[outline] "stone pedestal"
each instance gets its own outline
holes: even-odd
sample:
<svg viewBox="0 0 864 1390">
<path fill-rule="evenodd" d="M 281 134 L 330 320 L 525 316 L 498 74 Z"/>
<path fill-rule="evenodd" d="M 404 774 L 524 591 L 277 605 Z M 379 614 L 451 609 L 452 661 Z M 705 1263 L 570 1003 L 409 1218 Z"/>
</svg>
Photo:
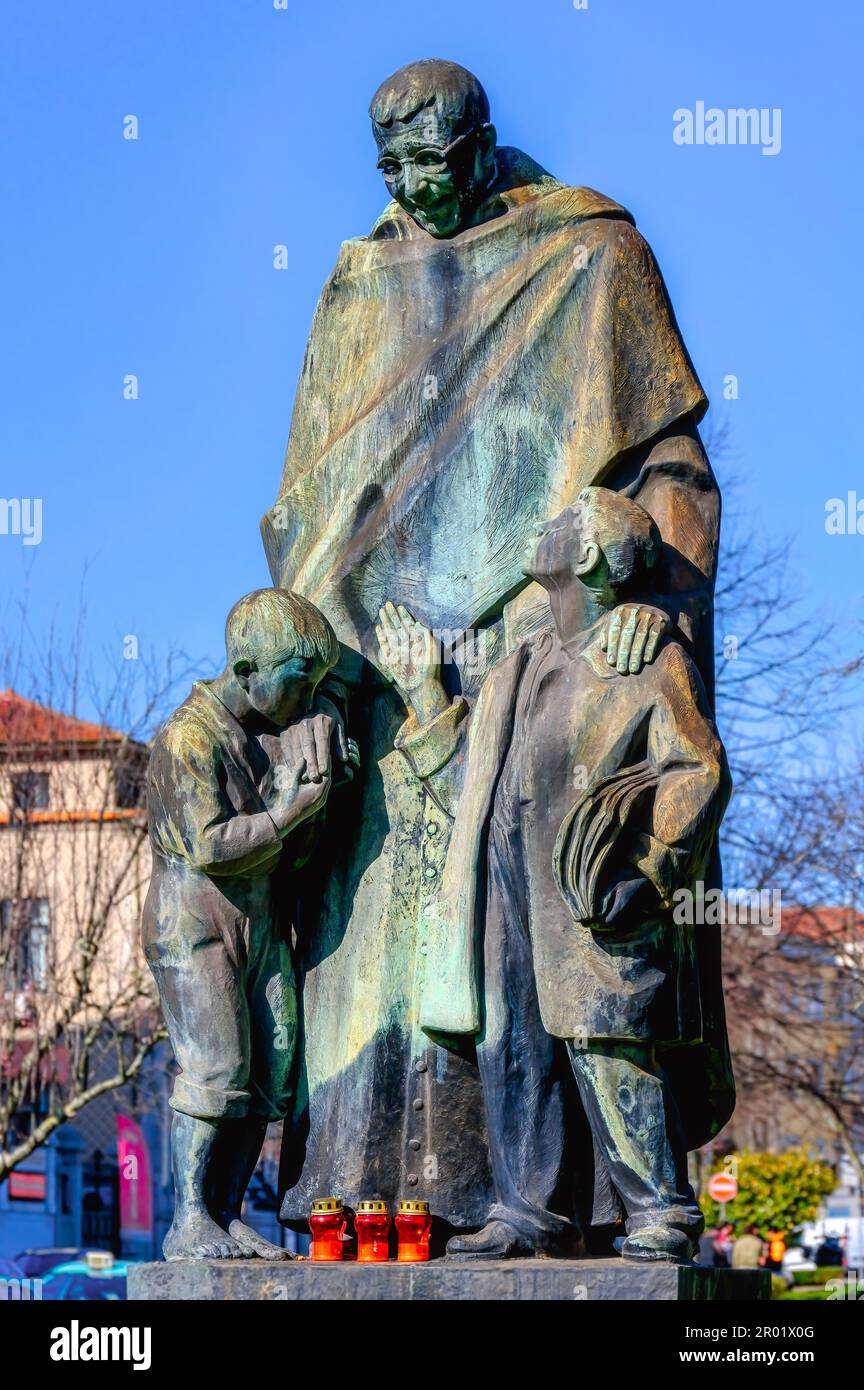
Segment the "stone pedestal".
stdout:
<svg viewBox="0 0 864 1390">
<path fill-rule="evenodd" d="M 616 1259 L 575 1260 L 535 1259 L 459 1263 L 441 1259 L 417 1266 L 392 1262 L 385 1265 L 319 1264 L 308 1261 L 219 1260 L 152 1263 L 129 1267 L 128 1296 L 129 1300 L 190 1301 L 415 1301 L 466 1300 L 483 1301 L 749 1301 L 770 1299 L 770 1274 L 763 1270 L 719 1270 L 706 1266 L 679 1266 L 663 1263 L 641 1265 Z"/>
</svg>

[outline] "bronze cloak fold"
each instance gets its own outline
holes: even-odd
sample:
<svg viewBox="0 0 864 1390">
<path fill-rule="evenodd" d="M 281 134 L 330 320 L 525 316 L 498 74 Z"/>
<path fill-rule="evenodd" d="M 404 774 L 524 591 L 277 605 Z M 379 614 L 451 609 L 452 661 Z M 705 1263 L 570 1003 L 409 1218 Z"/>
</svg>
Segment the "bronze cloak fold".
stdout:
<svg viewBox="0 0 864 1390">
<path fill-rule="evenodd" d="M 302 903 L 298 964 L 303 990 L 303 1072 L 296 1116 L 285 1128 L 282 1219 L 302 1221 L 312 1197 L 333 1190 L 350 1203 L 364 1196 L 417 1195 L 427 1156 L 435 1158 L 434 1211 L 455 1224 L 482 1224 L 492 1197 L 477 1066 L 432 1044 L 419 1026 L 427 962 L 420 928 L 443 869 L 450 827 L 392 744 L 406 711 L 374 668 L 374 620 L 384 598 L 405 602 L 430 628 L 458 633 L 483 622 L 488 662 L 518 636 L 522 553 L 532 523 L 554 513 L 585 486 L 608 478 L 620 456 L 680 424 L 685 432 L 706 408 L 652 255 L 624 208 L 589 189 L 564 187 L 518 151 L 502 150 L 487 221 L 446 241 L 435 241 L 391 203 L 369 237 L 345 242 L 316 312 L 298 391 L 278 501 L 261 522 L 273 582 L 300 591 L 324 609 L 344 647 L 339 673 L 348 680 L 350 732 L 361 742 L 364 765 Z M 717 496 L 704 455 L 680 465 L 673 450 L 669 466 L 621 482 L 651 509 L 661 507 L 664 538 L 711 595 L 717 511 L 700 520 L 699 507 Z"/>
<path fill-rule="evenodd" d="M 306 352 L 278 501 L 261 523 L 274 583 L 290 585 L 324 608 L 343 643 L 368 651 L 375 616 L 382 601 L 396 593 L 425 624 L 458 632 L 480 621 L 525 584 L 520 568 L 527 521 L 553 515 L 585 486 L 601 482 L 617 458 L 688 415 L 698 421 L 707 405 L 686 353 L 654 257 L 624 209 L 590 189 L 564 187 L 515 151 L 501 151 L 502 178 L 519 186 L 498 198 L 510 210 L 449 240 L 437 240 L 390 214 L 399 236 L 347 240 L 321 297 Z"/>
</svg>

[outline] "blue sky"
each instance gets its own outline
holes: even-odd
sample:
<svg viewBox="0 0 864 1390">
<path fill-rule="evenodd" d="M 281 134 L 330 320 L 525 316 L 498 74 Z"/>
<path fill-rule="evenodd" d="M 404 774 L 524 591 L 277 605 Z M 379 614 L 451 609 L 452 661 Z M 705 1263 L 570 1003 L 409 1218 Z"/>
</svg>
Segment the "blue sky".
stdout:
<svg viewBox="0 0 864 1390">
<path fill-rule="evenodd" d="M 0 32 L 4 280 L 0 496 L 43 499 L 42 544 L 0 535 L 0 609 L 8 631 L 26 585 L 33 631 L 74 629 L 82 574 L 87 568 L 88 643 L 118 657 L 124 634 L 157 652 L 173 646 L 218 658 L 224 615 L 237 596 L 268 581 L 257 522 L 275 496 L 306 335 L 318 294 L 344 237 L 365 233 L 385 202 L 365 112 L 377 83 L 398 65 L 421 56 L 450 57 L 476 70 L 489 91 L 501 141 L 521 146 L 563 180 L 594 186 L 628 206 L 657 254 L 697 370 L 733 437 L 740 508 L 767 537 L 795 537 L 795 566 L 817 609 L 839 621 L 839 649 L 848 656 L 861 646 L 864 537 L 826 535 L 825 500 L 864 487 L 858 419 L 861 306 L 860 16 L 849 2 L 594 0 L 578 11 L 569 0 L 441 0 L 430 6 L 387 0 L 290 0 L 283 11 L 267 0 L 4 1 Z M 756 147 L 676 145 L 672 113 L 700 102 L 717 107 L 781 108 L 782 146 L 773 158 Z M 739 377 L 739 400 L 721 400 L 725 375 Z M 273 246 L 288 246 L 288 269 L 273 270 Z M 123 378 L 139 377 L 139 399 L 123 400 Z M 126 115 L 139 118 L 139 139 L 122 138 Z"/>
</svg>

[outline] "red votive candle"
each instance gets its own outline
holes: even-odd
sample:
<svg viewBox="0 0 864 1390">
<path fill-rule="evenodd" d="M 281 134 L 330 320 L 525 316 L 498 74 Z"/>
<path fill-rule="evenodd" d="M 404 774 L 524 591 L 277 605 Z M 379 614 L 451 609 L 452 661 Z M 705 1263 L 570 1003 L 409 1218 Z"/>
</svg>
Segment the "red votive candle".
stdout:
<svg viewBox="0 0 864 1390">
<path fill-rule="evenodd" d="M 399 1202 L 395 1223 L 398 1234 L 398 1262 L 421 1262 L 429 1260 L 429 1243 L 432 1221 L 428 1202 L 408 1199 Z"/>
<path fill-rule="evenodd" d="M 354 1222 L 357 1236 L 357 1262 L 386 1262 L 389 1257 L 389 1230 L 391 1222 L 386 1203 L 378 1198 L 359 1201 Z"/>
<path fill-rule="evenodd" d="M 313 1199 L 309 1223 L 312 1237 L 311 1260 L 316 1261 L 341 1261 L 343 1257 L 343 1236 L 347 1225 L 342 1204 L 338 1199 L 330 1197 Z"/>
</svg>

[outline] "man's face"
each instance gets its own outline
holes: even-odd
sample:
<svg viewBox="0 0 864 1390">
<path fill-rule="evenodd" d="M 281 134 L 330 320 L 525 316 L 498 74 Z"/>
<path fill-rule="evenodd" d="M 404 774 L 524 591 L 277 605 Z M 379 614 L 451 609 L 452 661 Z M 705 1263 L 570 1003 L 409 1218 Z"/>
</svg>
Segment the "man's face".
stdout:
<svg viewBox="0 0 864 1390">
<path fill-rule="evenodd" d="M 234 671 L 243 684 L 251 704 L 258 713 L 280 728 L 309 713 L 315 691 L 325 672 L 324 664 L 314 658 L 272 653 L 251 662 L 238 663 Z"/>
<path fill-rule="evenodd" d="M 585 555 L 583 531 L 585 517 L 582 505 L 578 503 L 573 506 L 566 508 L 556 517 L 535 526 L 534 533 L 527 543 L 524 554 L 523 573 L 547 587 L 551 584 L 559 586 L 572 580 Z"/>
<path fill-rule="evenodd" d="M 449 237 L 468 225 L 479 195 L 484 187 L 484 143 L 489 144 L 490 137 L 474 129 L 455 137 L 453 122 L 442 120 L 433 108 L 425 108 L 411 123 L 395 132 L 383 134 L 379 131 L 379 167 L 391 195 L 422 228 L 438 239 Z"/>
</svg>

